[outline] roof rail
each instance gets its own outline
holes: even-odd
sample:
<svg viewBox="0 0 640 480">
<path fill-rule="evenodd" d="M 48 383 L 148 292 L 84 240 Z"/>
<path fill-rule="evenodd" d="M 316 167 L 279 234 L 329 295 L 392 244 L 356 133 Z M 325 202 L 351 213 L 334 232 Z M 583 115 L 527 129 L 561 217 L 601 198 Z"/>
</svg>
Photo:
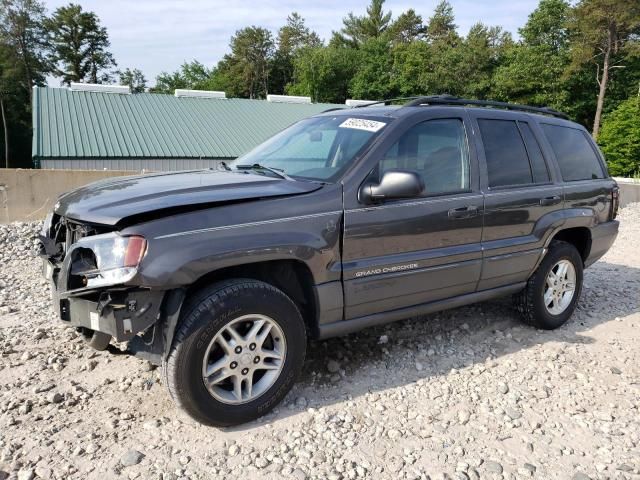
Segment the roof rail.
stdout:
<svg viewBox="0 0 640 480">
<path fill-rule="evenodd" d="M 382 104 L 387 105 L 393 102 L 400 101 L 412 100 L 417 99 L 422 97 L 414 96 L 410 96 L 408 97 L 400 97 L 383 100 L 377 101 L 373 101 L 365 104 L 357 105 L 353 106 L 353 108 L 364 108 L 375 105 L 379 105 Z"/>
<path fill-rule="evenodd" d="M 564 119 L 569 119 L 568 115 L 548 107 L 535 107 L 505 102 L 468 99 L 447 95 L 437 95 L 435 96 L 428 96 L 416 97 L 403 105 L 407 107 L 412 106 L 437 105 L 442 105 L 479 106 L 501 108 L 503 109 L 545 114 Z"/>
</svg>

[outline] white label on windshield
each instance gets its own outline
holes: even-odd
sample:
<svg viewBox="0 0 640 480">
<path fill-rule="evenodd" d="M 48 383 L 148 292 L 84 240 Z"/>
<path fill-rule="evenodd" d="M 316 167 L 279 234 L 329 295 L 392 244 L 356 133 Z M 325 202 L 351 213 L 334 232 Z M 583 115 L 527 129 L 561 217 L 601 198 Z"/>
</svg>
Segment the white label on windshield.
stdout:
<svg viewBox="0 0 640 480">
<path fill-rule="evenodd" d="M 340 123 L 339 127 L 344 128 L 349 128 L 363 130 L 372 132 L 376 132 L 383 128 L 386 124 L 383 122 L 358 118 L 349 118 L 341 124 Z"/>
</svg>

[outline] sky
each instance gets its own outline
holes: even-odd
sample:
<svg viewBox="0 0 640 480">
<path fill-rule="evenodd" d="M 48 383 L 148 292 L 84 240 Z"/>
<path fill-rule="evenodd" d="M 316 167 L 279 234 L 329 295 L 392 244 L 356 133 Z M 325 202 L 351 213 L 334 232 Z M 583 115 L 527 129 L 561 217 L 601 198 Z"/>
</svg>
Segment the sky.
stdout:
<svg viewBox="0 0 640 480">
<path fill-rule="evenodd" d="M 198 60 L 208 66 L 214 66 L 229 49 L 229 40 L 236 30 L 250 25 L 263 26 L 275 33 L 284 23 L 288 14 L 293 11 L 300 13 L 306 20 L 307 25 L 328 41 L 333 30 L 339 30 L 342 24 L 341 19 L 351 11 L 358 16 L 363 14 L 369 0 L 254 0 L 250 1 L 186 0 L 74 0 L 85 9 L 96 13 L 110 34 L 111 48 L 120 69 L 135 68 L 141 69 L 152 86 L 155 82 L 155 77 L 163 71 L 174 71 L 185 61 Z M 480 21 L 488 25 L 499 25 L 517 36 L 517 29 L 525 23 L 529 14 L 537 6 L 538 0 L 451 0 L 459 32 L 464 35 L 474 23 Z M 426 22 L 439 0 L 430 0 L 413 3 L 401 0 L 386 0 L 385 10 L 391 10 L 395 16 L 412 7 Z M 44 0 L 50 13 L 58 7 L 68 4 L 70 0 Z"/>
</svg>

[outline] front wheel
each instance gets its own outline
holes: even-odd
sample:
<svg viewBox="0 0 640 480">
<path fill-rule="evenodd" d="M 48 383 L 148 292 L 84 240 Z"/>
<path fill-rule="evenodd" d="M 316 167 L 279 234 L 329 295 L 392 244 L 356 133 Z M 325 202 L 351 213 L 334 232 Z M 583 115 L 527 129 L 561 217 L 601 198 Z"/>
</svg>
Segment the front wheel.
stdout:
<svg viewBox="0 0 640 480">
<path fill-rule="evenodd" d="M 298 308 L 282 291 L 266 283 L 253 280 L 234 280 L 213 285 L 198 293 L 185 304 L 172 349 L 165 365 L 165 376 L 171 396 L 190 416 L 202 423 L 214 426 L 230 426 L 251 421 L 265 414 L 281 401 L 292 386 L 303 365 L 306 348 L 305 327 Z"/>
<path fill-rule="evenodd" d="M 555 329 L 564 324 L 571 316 L 575 309 L 581 292 L 583 279 L 583 265 L 581 256 L 575 247 L 567 242 L 559 241 L 553 241 L 546 256 L 529 280 L 524 290 L 514 296 L 514 302 L 517 309 L 520 313 L 524 322 L 542 329 Z"/>
</svg>

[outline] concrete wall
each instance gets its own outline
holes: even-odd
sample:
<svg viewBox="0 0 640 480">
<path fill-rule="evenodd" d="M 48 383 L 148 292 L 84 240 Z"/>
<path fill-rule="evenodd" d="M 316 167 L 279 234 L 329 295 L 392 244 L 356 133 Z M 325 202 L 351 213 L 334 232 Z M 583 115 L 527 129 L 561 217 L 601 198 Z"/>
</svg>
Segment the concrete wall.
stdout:
<svg viewBox="0 0 640 480">
<path fill-rule="evenodd" d="M 616 178 L 617 181 L 620 188 L 620 206 L 623 207 L 630 203 L 640 202 L 640 181 L 632 180 L 633 179 Z"/>
<path fill-rule="evenodd" d="M 134 158 L 90 159 L 75 158 L 73 159 L 52 159 L 39 161 L 40 168 L 45 169 L 82 170 L 114 170 L 118 171 L 131 170 L 173 171 L 180 170 L 212 168 L 220 168 L 220 162 L 223 160 L 229 162 L 234 159 L 214 159 L 196 158 L 174 159 Z"/>
<path fill-rule="evenodd" d="M 8 169 L 0 169 L 0 223 L 9 223 L 15 221 L 30 221 L 43 219 L 52 208 L 59 194 L 73 189 L 94 181 L 110 177 L 136 174 L 141 172 L 134 171 L 70 170 Z M 640 202 L 640 182 L 617 178 L 620 188 L 620 205 L 624 206 L 633 202 Z"/>
<path fill-rule="evenodd" d="M 60 194 L 91 182 L 109 177 L 138 174 L 134 171 L 44 170 L 34 169 L 0 169 L 0 223 L 9 223 L 15 221 L 30 221 L 43 219 L 52 208 Z"/>
</svg>

